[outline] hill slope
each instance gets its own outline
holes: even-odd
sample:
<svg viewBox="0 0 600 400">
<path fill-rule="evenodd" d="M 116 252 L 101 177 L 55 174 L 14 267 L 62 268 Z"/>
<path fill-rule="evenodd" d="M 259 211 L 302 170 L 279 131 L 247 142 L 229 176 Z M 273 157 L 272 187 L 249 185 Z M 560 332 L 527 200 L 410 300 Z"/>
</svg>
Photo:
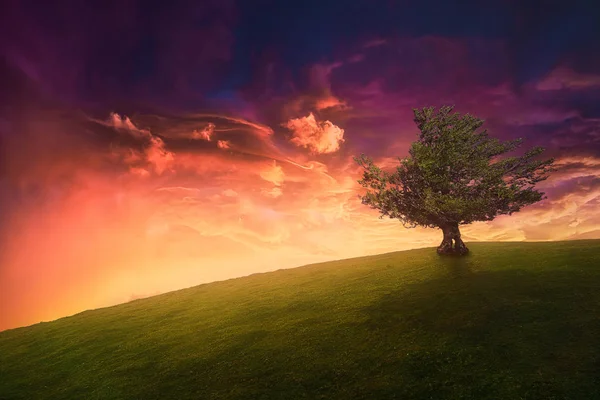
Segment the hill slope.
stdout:
<svg viewBox="0 0 600 400">
<path fill-rule="evenodd" d="M 472 254 L 464 259 L 442 259 L 430 248 L 311 265 L 209 284 L 84 313 L 52 322 L 0 332 L 0 399 L 408 399 L 412 398 L 499 399 L 600 399 L 600 240 L 536 243 L 470 243 Z"/>
</svg>

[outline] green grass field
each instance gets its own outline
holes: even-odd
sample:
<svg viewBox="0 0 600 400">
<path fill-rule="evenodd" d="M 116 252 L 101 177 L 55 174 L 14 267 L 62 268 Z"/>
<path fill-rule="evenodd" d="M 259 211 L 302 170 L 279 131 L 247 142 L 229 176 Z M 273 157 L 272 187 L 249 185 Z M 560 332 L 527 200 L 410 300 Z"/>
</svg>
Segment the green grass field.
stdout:
<svg viewBox="0 0 600 400">
<path fill-rule="evenodd" d="M 52 322 L 0 332 L 0 399 L 435 399 L 600 399 L 600 240 L 535 243 L 469 243 L 472 253 L 464 258 L 440 258 L 433 248 L 413 250 L 311 265 L 198 286 L 120 305 L 86 312 Z"/>
</svg>

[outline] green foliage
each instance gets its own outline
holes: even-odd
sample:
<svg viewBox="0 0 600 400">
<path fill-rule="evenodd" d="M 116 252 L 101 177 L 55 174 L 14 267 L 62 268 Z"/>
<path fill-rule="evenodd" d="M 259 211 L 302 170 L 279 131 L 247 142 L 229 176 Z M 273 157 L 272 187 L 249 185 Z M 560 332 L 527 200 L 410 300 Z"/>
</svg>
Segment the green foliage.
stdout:
<svg viewBox="0 0 600 400">
<path fill-rule="evenodd" d="M 419 139 L 413 143 L 409 151 L 410 156 L 399 160 L 399 164 L 394 173 L 386 172 L 374 164 L 372 160 L 363 154 L 354 160 L 364 169 L 362 179 L 358 182 L 368 190 L 362 198 L 363 203 L 380 211 L 382 217 L 398 218 L 406 227 L 424 226 L 431 227 L 491 220 L 499 215 L 515 213 L 525 206 L 539 201 L 546 197 L 534 188 L 535 184 L 546 179 L 552 170 L 553 159 L 543 160 L 534 159 L 545 150 L 537 146 L 521 156 L 498 159 L 498 157 L 521 146 L 522 139 L 503 142 L 488 136 L 487 130 L 477 131 L 483 124 L 483 120 L 468 114 L 452 113 L 453 107 L 445 105 L 436 112 L 434 107 L 414 109 L 414 120 L 420 131 Z"/>
<path fill-rule="evenodd" d="M 600 399 L 600 345 L 600 240 L 533 243 L 471 243 L 471 255 L 461 258 L 441 258 L 427 248 L 331 262 L 212 283 L 84 313 L 51 322 L 0 332 L 0 399 L 122 400 L 249 399 L 490 399 Z"/>
</svg>

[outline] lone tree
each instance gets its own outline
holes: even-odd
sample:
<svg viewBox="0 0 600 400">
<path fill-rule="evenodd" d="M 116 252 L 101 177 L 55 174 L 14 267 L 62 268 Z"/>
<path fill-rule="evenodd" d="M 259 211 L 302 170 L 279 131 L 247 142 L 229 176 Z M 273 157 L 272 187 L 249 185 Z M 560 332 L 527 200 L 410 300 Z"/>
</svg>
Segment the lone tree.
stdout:
<svg viewBox="0 0 600 400">
<path fill-rule="evenodd" d="M 454 106 L 444 106 L 437 111 L 432 107 L 413 109 L 415 122 L 420 131 L 418 140 L 412 143 L 408 157 L 399 159 L 400 163 L 392 174 L 384 171 L 377 166 L 364 154 L 353 159 L 364 168 L 362 179 L 357 182 L 368 189 L 361 202 L 381 212 L 380 219 L 385 216 L 400 220 L 405 227 L 412 228 L 417 226 L 439 228 L 443 231 L 443 239 L 437 250 L 438 254 L 451 254 L 464 255 L 469 252 L 461 238 L 459 225 L 480 221 L 489 221 L 502 214 L 510 215 L 525 206 L 542 200 L 545 193 L 535 190 L 534 185 L 546 179 L 555 159 L 537 160 L 533 158 L 545 150 L 541 147 L 535 147 L 519 157 L 497 158 L 501 155 L 520 147 L 522 139 L 503 142 L 488 136 L 487 131 L 476 132 L 483 125 L 483 120 L 468 114 L 451 113 Z"/>
</svg>

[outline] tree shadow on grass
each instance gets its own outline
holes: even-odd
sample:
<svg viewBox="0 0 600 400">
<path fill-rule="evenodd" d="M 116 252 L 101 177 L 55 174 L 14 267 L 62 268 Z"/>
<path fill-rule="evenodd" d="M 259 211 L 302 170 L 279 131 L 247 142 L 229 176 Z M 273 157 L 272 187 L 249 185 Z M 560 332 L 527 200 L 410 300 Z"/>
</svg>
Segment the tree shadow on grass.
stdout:
<svg viewBox="0 0 600 400">
<path fill-rule="evenodd" d="M 472 251 L 466 255 L 461 256 L 453 255 L 439 255 L 439 264 L 448 272 L 451 277 L 457 278 L 473 274 L 477 269 L 476 265 L 473 260 Z"/>
<path fill-rule="evenodd" d="M 309 332 L 306 336 L 296 336 L 293 331 L 275 334 L 268 325 L 259 337 L 241 335 L 236 342 L 210 360 L 194 360 L 184 370 L 204 371 L 211 387 L 202 393 L 208 398 L 248 398 L 411 399 L 600 399 L 600 384 L 596 381 L 600 368 L 600 270 L 593 278 L 575 270 L 543 270 L 536 272 L 521 270 L 483 271 L 473 257 L 443 259 L 442 265 L 448 272 L 445 277 L 407 285 L 380 297 L 378 301 L 360 310 L 364 318 L 324 331 L 322 337 Z M 157 392 L 174 391 L 175 387 L 162 385 Z M 285 341 L 278 346 L 272 344 L 275 340 Z M 334 352 L 320 350 L 334 347 Z"/>
<path fill-rule="evenodd" d="M 478 271 L 472 260 L 468 258 L 443 258 L 442 263 L 448 271 L 447 277 L 405 286 L 400 291 L 383 296 L 380 301 L 365 310 L 367 317 L 364 327 L 370 331 L 371 342 L 381 347 L 396 350 L 384 357 L 383 373 L 396 374 L 405 384 L 394 389 L 408 398 L 490 398 L 567 399 L 600 398 L 600 303 L 600 272 L 593 278 L 574 269 L 533 272 L 524 270 Z"/>
<path fill-rule="evenodd" d="M 218 324 L 219 331 L 196 337 L 192 331 L 166 338 L 159 346 L 152 340 L 143 354 L 131 353 L 143 360 L 142 369 L 126 365 L 110 377 L 110 385 L 93 393 L 99 398 L 192 399 L 462 399 L 600 399 L 600 341 L 600 269 L 595 267 L 595 254 L 580 254 L 577 268 L 563 267 L 490 271 L 479 264 L 480 257 L 441 257 L 442 277 L 411 284 L 389 284 L 380 280 L 373 286 L 355 288 L 351 306 L 341 301 L 337 309 L 327 302 L 327 307 L 316 308 L 311 301 L 267 309 L 263 314 L 231 317 Z"/>
</svg>

